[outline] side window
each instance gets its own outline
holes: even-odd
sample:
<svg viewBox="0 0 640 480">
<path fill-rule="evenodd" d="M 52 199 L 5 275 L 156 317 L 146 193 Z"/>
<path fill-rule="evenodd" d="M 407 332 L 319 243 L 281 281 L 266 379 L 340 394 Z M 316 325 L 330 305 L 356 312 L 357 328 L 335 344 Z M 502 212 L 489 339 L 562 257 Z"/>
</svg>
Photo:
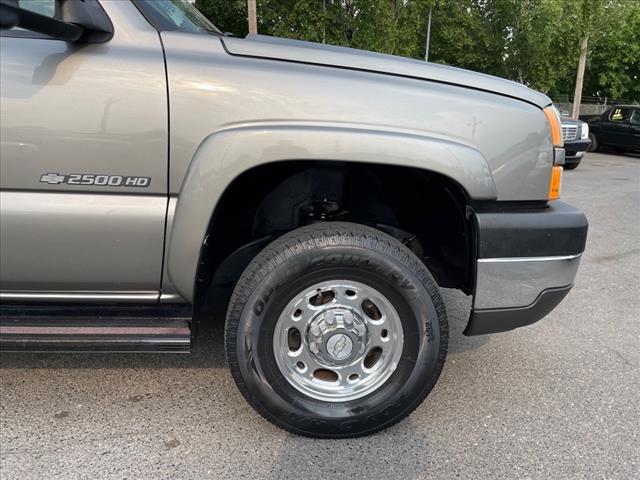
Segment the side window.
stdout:
<svg viewBox="0 0 640 480">
<path fill-rule="evenodd" d="M 24 9 L 29 10 L 42 15 L 50 17 L 54 17 L 56 13 L 56 0 L 19 0 L 18 3 L 19 7 Z"/>
<path fill-rule="evenodd" d="M 629 115 L 629 109 L 625 108 L 614 108 L 611 112 L 609 119 L 613 122 L 624 122 L 628 119 Z"/>
<path fill-rule="evenodd" d="M 631 115 L 630 119 L 630 123 L 634 125 L 640 125 L 640 109 L 634 109 Z"/>
</svg>

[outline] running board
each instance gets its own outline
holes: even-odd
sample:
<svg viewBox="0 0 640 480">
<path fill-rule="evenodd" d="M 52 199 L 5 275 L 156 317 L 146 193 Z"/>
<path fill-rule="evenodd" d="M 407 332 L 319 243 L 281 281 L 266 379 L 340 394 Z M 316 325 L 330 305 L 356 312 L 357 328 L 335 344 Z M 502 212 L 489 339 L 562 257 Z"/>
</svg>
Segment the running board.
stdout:
<svg viewBox="0 0 640 480">
<path fill-rule="evenodd" d="M 126 305 L 34 305 L 2 304 L 0 308 L 0 351 L 85 352 L 189 352 L 191 345 L 191 326 L 192 311 L 190 306 Z"/>
</svg>

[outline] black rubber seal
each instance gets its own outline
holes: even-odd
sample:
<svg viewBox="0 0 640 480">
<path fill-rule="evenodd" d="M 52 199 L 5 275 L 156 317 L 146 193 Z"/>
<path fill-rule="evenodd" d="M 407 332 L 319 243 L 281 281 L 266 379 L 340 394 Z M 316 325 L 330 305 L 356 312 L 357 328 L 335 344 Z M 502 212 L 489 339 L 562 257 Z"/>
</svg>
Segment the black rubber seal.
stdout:
<svg viewBox="0 0 640 480">
<path fill-rule="evenodd" d="M 572 285 L 563 287 L 544 290 L 532 304 L 526 307 L 499 309 L 492 309 L 472 311 L 466 328 L 463 333 L 467 336 L 487 334 L 508 331 L 520 327 L 532 324 L 543 318 L 549 313 L 561 302 L 571 289 Z"/>
</svg>

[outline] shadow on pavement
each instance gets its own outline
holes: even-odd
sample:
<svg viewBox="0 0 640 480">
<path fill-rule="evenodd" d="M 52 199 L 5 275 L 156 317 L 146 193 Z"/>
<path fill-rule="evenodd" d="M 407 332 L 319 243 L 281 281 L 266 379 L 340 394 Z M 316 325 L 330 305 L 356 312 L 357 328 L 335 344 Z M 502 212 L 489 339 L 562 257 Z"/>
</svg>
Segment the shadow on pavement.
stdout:
<svg viewBox="0 0 640 480">
<path fill-rule="evenodd" d="M 399 424 L 367 437 L 339 440 L 339 444 L 334 440 L 322 440 L 300 437 L 290 434 L 279 447 L 279 456 L 273 460 L 269 474 L 265 478 L 276 480 L 286 479 L 321 478 L 381 478 L 393 479 L 402 478 L 408 480 L 415 478 L 423 478 L 433 460 L 429 455 L 431 440 L 413 425 L 410 416 Z M 384 449 L 380 448 L 379 440 L 384 437 Z"/>
</svg>

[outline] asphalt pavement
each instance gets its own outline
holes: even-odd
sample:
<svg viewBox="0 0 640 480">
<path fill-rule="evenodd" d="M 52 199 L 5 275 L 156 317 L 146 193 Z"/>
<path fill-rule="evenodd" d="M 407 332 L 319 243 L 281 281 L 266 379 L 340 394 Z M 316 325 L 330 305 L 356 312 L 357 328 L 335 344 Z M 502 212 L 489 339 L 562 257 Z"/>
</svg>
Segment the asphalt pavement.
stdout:
<svg viewBox="0 0 640 480">
<path fill-rule="evenodd" d="M 640 478 L 640 177 L 640 157 L 589 153 L 577 170 L 564 172 L 563 200 L 581 208 L 590 219 L 589 239 L 575 287 L 558 308 L 536 325 L 501 334 L 467 338 L 462 335 L 470 307 L 470 298 L 454 290 L 443 290 L 451 327 L 450 349 L 444 371 L 432 394 L 409 418 L 380 433 L 365 438 L 334 441 L 302 438 L 280 431 L 253 412 L 236 389 L 224 361 L 222 324 L 218 322 L 207 328 L 194 355 L 1 354 L 0 363 L 0 479 L 122 479 L 289 478 L 302 479 L 355 478 L 380 479 L 465 478 L 556 478 L 621 479 Z"/>
</svg>

